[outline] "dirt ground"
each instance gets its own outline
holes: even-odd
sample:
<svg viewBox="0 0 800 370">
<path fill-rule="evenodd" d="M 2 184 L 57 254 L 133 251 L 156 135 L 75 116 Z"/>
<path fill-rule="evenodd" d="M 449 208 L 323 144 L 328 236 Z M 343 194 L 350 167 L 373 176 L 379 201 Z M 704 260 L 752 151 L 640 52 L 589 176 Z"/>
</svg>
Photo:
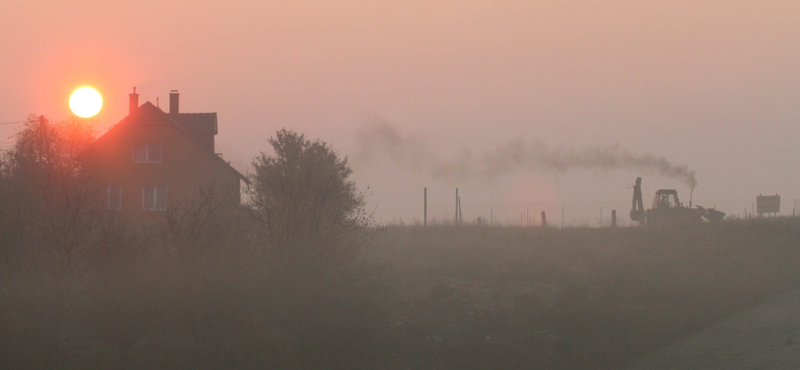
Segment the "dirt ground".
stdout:
<svg viewBox="0 0 800 370">
<path fill-rule="evenodd" d="M 651 370 L 674 369 L 800 369 L 800 288 L 774 298 L 753 308 L 738 313 L 710 327 L 679 342 L 661 349 L 632 363 L 626 370 L 646 369 Z"/>
</svg>

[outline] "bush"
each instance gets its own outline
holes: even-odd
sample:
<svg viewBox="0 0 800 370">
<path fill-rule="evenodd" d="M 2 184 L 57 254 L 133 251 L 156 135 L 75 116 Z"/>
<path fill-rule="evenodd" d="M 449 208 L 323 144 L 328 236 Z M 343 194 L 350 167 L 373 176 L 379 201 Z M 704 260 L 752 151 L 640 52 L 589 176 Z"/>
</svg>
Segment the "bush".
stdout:
<svg viewBox="0 0 800 370">
<path fill-rule="evenodd" d="M 347 163 L 327 144 L 318 140 L 313 142 L 294 132 L 282 130 L 269 140 L 275 155 L 261 154 L 254 162 L 255 173 L 252 177 L 251 211 L 264 237 L 265 260 L 276 273 L 278 314 L 276 324 L 288 337 L 289 346 L 295 350 L 300 365 L 318 368 L 350 366 L 368 361 L 367 356 L 382 328 L 387 326 L 382 305 L 385 291 L 379 278 L 380 270 L 368 261 L 373 232 L 370 226 L 373 217 L 365 211 L 365 194 L 358 192 L 354 183 L 347 178 L 352 172 Z"/>
</svg>

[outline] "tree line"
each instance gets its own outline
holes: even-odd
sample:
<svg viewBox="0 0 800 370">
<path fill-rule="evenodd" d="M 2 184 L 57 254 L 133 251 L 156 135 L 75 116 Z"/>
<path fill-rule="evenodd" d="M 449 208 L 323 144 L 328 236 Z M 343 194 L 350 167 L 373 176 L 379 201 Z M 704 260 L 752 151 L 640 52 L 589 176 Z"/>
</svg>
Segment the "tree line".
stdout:
<svg viewBox="0 0 800 370">
<path fill-rule="evenodd" d="M 14 146 L 0 155 L 0 368 L 60 369 L 83 368 L 214 368 L 368 368 L 387 352 L 387 329 L 391 320 L 387 286 L 382 276 L 383 264 L 373 258 L 373 218 L 365 208 L 365 195 L 349 178 L 352 172 L 348 164 L 329 144 L 283 129 L 268 140 L 272 151 L 255 157 L 244 204 L 230 203 L 210 189 L 201 189 L 189 199 L 174 199 L 155 224 L 147 227 L 128 221 L 116 211 L 105 209 L 104 189 L 82 174 L 79 155 L 96 137 L 84 120 L 70 119 L 56 122 L 32 115 L 17 133 Z"/>
</svg>

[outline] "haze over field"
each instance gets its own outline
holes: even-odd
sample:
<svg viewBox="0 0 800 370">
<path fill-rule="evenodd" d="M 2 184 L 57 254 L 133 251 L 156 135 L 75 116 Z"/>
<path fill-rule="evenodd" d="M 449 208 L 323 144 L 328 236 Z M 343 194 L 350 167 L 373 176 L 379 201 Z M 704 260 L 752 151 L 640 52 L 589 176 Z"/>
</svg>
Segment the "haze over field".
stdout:
<svg viewBox="0 0 800 370">
<path fill-rule="evenodd" d="M 56 119 L 69 116 L 68 96 L 75 87 L 86 84 L 97 87 L 104 97 L 104 110 L 94 119 L 99 134 L 127 115 L 127 95 L 135 85 L 141 102 L 157 100 L 165 107 L 170 89 L 180 90 L 182 112 L 219 112 L 218 152 L 245 174 L 253 157 L 268 147 L 267 138 L 283 127 L 326 141 L 350 157 L 359 187 L 369 187 L 382 219 L 421 217 L 422 187 L 428 187 L 431 203 L 451 203 L 453 188 L 459 186 L 464 203 L 623 200 L 630 199 L 629 184 L 638 176 L 645 177 L 644 192 L 673 187 L 685 195 L 696 180 L 695 199 L 754 199 L 756 195 L 779 193 L 786 199 L 800 198 L 800 48 L 800 3 L 793 1 L 685 1 L 657 2 L 508 1 L 415 1 L 391 3 L 373 1 L 141 2 L 10 0 L 1 5 L 0 24 L 4 58 L 0 58 L 0 122 L 22 121 L 32 112 Z M 0 148 L 5 148 L 15 126 L 1 125 Z"/>
</svg>

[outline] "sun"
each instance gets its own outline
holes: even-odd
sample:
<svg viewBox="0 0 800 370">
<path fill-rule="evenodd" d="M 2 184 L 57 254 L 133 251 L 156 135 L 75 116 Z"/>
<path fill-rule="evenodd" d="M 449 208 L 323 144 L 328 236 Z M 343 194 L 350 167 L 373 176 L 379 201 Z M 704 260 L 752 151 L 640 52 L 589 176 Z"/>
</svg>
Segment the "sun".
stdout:
<svg viewBox="0 0 800 370">
<path fill-rule="evenodd" d="M 102 108 L 103 102 L 102 98 L 98 91 L 91 87 L 85 86 L 77 89 L 70 95 L 69 103 L 71 110 L 78 116 L 84 118 L 88 118 L 97 114 L 100 110 Z"/>
</svg>

